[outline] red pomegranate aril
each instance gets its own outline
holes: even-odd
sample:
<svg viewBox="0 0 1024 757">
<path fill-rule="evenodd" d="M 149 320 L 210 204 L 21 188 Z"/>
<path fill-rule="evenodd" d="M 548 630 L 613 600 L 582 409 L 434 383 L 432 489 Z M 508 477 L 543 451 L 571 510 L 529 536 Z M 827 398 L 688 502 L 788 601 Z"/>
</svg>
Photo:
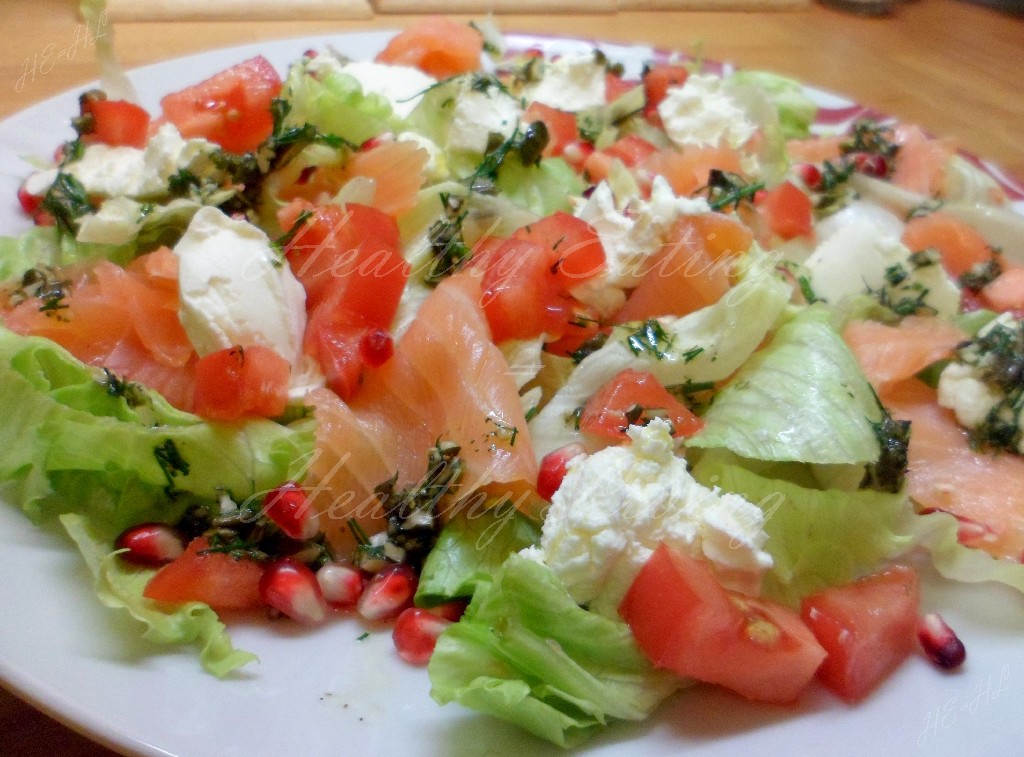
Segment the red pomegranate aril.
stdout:
<svg viewBox="0 0 1024 757">
<path fill-rule="evenodd" d="M 425 609 L 410 607 L 403 611 L 398 617 L 392 633 L 392 638 L 399 655 L 405 662 L 415 665 L 426 665 L 435 648 L 437 639 L 452 622 Z"/>
<path fill-rule="evenodd" d="M 22 209 L 29 216 L 33 216 L 37 213 L 44 198 L 40 195 L 33 194 L 28 191 L 24 183 L 19 186 L 17 193 L 17 198 Z"/>
<path fill-rule="evenodd" d="M 266 567 L 259 583 L 259 594 L 264 603 L 283 614 L 303 624 L 314 625 L 323 622 L 327 615 L 328 608 L 315 574 L 308 566 L 290 557 L 285 557 L 277 560 Z"/>
<path fill-rule="evenodd" d="M 319 518 L 317 512 L 313 509 L 303 488 L 295 482 L 286 482 L 267 493 L 264 498 L 264 512 L 290 539 L 305 540 L 314 537 L 319 531 Z"/>
<path fill-rule="evenodd" d="M 822 174 L 819 168 L 813 164 L 809 163 L 804 163 L 796 166 L 795 171 L 797 176 L 808 189 L 815 190 L 820 187 L 822 180 Z"/>
<path fill-rule="evenodd" d="M 465 612 L 468 606 L 468 600 L 452 600 L 426 609 L 433 614 L 452 622 L 457 622 Z"/>
<path fill-rule="evenodd" d="M 368 366 L 376 368 L 385 364 L 392 356 L 394 352 L 394 345 L 392 337 L 388 330 L 381 328 L 371 328 L 361 338 L 359 346 L 360 355 Z"/>
<path fill-rule="evenodd" d="M 316 573 L 317 582 L 326 601 L 332 606 L 343 609 L 348 609 L 356 606 L 364 590 L 366 582 L 363 572 L 353 567 L 336 563 L 326 563 Z"/>
<path fill-rule="evenodd" d="M 581 443 L 571 443 L 549 453 L 541 460 L 538 476 L 537 487 L 538 495 L 550 502 L 553 495 L 561 485 L 566 473 L 569 461 L 578 456 L 585 453 L 585 449 Z"/>
<path fill-rule="evenodd" d="M 935 613 L 929 613 L 921 617 L 918 628 L 918 637 L 922 648 L 928 658 L 939 667 L 948 670 L 956 669 L 963 664 L 966 658 L 966 650 L 964 644 L 939 614 Z"/>
<path fill-rule="evenodd" d="M 123 560 L 136 565 L 150 567 L 158 567 L 173 561 L 185 552 L 185 539 L 179 530 L 166 524 L 154 523 L 145 523 L 127 529 L 118 536 L 115 542 L 115 549 L 127 550 L 120 555 Z"/>
<path fill-rule="evenodd" d="M 415 572 L 408 565 L 400 564 L 388 567 L 374 575 L 367 583 L 364 590 L 357 603 L 357 610 L 361 616 L 370 621 L 382 621 L 395 619 L 407 608 L 411 606 L 418 582 Z"/>
<path fill-rule="evenodd" d="M 889 172 L 889 165 L 887 159 L 881 155 L 864 153 L 857 153 L 854 158 L 854 164 L 857 171 L 871 177 L 878 178 L 883 178 L 887 176 Z"/>
</svg>

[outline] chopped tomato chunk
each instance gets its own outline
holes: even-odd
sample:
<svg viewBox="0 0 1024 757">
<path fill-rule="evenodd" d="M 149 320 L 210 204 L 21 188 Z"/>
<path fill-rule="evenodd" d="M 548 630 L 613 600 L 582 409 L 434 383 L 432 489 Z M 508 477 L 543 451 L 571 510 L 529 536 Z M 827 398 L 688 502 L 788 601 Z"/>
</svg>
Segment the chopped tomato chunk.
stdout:
<svg viewBox="0 0 1024 757">
<path fill-rule="evenodd" d="M 663 417 L 671 423 L 673 437 L 691 436 L 703 427 L 703 421 L 666 390 L 652 373 L 627 368 L 619 373 L 597 391 L 586 403 L 580 418 L 579 428 L 583 432 L 607 439 L 620 440 L 627 438 L 626 431 L 630 424 L 641 424 L 655 417 Z"/>
</svg>

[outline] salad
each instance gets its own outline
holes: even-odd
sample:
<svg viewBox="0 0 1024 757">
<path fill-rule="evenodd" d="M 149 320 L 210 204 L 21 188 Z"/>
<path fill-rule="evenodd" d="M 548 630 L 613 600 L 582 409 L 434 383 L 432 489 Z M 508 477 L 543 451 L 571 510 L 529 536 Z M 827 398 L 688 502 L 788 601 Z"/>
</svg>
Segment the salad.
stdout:
<svg viewBox="0 0 1024 757">
<path fill-rule="evenodd" d="M 203 667 L 225 677 L 252 659 L 232 645 L 224 624 L 238 613 L 269 611 L 311 625 L 337 621 L 335 608 L 376 621 L 390 620 L 401 657 L 426 666 L 432 696 L 506 719 L 557 745 L 574 745 L 617 720 L 642 720 L 675 690 L 701 680 L 761 702 L 792 702 L 817 680 L 848 701 L 860 701 L 920 643 L 946 667 L 962 659 L 953 633 L 918 600 L 914 566 L 924 555 L 951 580 L 1002 582 L 1024 590 L 1015 485 L 1020 469 L 1019 385 L 1021 224 L 1004 187 L 943 141 L 881 118 L 847 118 L 823 128 L 801 87 L 784 78 L 665 55 L 632 72 L 595 50 L 550 59 L 539 50 L 507 50 L 495 29 L 432 20 L 396 37 L 374 61 L 349 61 L 341 50 L 311 50 L 282 75 L 258 57 L 163 99 L 156 114 L 109 93 L 84 94 L 73 140 L 27 177 L 18 196 L 36 228 L 0 242 L 5 457 L 0 467 L 6 497 L 39 522 L 60 521 L 95 572 L 100 600 L 131 613 L 155 642 L 196 644 Z M 876 624 L 851 647 L 838 640 L 870 615 Z"/>
</svg>

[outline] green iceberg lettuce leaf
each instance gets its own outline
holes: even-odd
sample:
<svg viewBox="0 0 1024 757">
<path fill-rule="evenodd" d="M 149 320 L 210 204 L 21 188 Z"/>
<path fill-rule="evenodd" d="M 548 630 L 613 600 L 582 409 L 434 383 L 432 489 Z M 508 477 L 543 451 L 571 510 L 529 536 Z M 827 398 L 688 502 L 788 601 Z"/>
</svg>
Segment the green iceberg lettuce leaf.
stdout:
<svg viewBox="0 0 1024 757">
<path fill-rule="evenodd" d="M 764 578 L 762 589 L 765 595 L 794 606 L 806 595 L 824 587 L 846 583 L 877 569 L 887 561 L 909 550 L 915 540 L 904 531 L 903 523 L 910 506 L 905 496 L 869 490 L 849 491 L 805 487 L 791 481 L 758 475 L 737 464 L 726 454 L 714 452 L 706 455 L 694 466 L 693 475 L 702 484 L 740 495 L 765 511 L 766 550 L 772 556 L 773 566 Z"/>
<path fill-rule="evenodd" d="M 879 459 L 880 447 L 875 427 L 882 417 L 881 408 L 872 389 L 847 346 L 829 323 L 829 312 L 825 307 L 815 306 L 804 309 L 779 329 L 768 346 L 753 356 L 719 394 L 704 417 L 705 428 L 687 442 L 690 446 L 701 448 L 725 448 L 741 456 L 758 460 L 795 461 L 827 465 L 868 463 Z"/>
<path fill-rule="evenodd" d="M 20 336 L 0 327 L 0 384 L 5 389 L 0 397 L 5 422 L 0 428 L 0 444 L 6 451 L 0 463 L 3 493 L 34 519 L 42 520 L 72 511 L 87 516 L 95 528 L 111 538 L 126 527 L 145 520 L 174 521 L 196 500 L 214 502 L 227 491 L 237 500 L 262 493 L 301 473 L 301 463 L 312 454 L 313 436 L 308 428 L 294 429 L 270 421 L 256 420 L 234 425 L 209 423 L 194 415 L 176 410 L 157 394 L 136 386 L 118 393 L 125 386 L 101 370 L 84 365 L 60 347 L 42 338 Z"/>
<path fill-rule="evenodd" d="M 540 542 L 540 527 L 518 511 L 510 502 L 478 513 L 459 513 L 445 525 L 433 550 L 429 553 L 422 570 L 415 599 L 418 606 L 432 606 L 457 598 L 467 598 L 473 595 L 478 585 L 490 581 L 491 577 L 510 555 Z"/>
<path fill-rule="evenodd" d="M 627 625 L 580 609 L 548 568 L 519 555 L 511 555 L 490 582 L 480 587 L 464 617 L 444 631 L 428 664 L 432 697 L 441 704 L 452 702 L 507 720 L 546 740 L 564 747 L 576 745 L 613 720 L 638 720 L 647 717 L 657 704 L 685 682 L 672 674 L 654 669 L 638 649 Z"/>
<path fill-rule="evenodd" d="M 33 268 L 56 268 L 73 264 L 104 259 L 123 265 L 131 261 L 136 253 L 135 245 L 111 245 L 79 243 L 69 236 L 61 233 L 54 227 L 39 227 L 34 227 L 15 237 L 0 237 L 0 282 L 9 282 L 19 280 L 25 272 Z"/>
<path fill-rule="evenodd" d="M 767 95 L 777 110 L 779 123 L 786 139 L 797 139 L 810 137 L 810 127 L 817 113 L 817 107 L 800 84 L 796 80 L 773 73 L 762 71 L 739 71 L 729 77 L 733 82 L 755 86 Z"/>
<path fill-rule="evenodd" d="M 339 71 L 329 71 L 321 77 L 310 74 L 302 61 L 291 67 L 284 83 L 283 97 L 289 101 L 291 108 L 285 120 L 286 126 L 301 126 L 311 124 L 321 132 L 341 137 L 357 145 L 372 137 L 394 128 L 400 121 L 393 113 L 390 103 L 383 97 L 374 93 L 364 93 L 358 79 Z"/>
<path fill-rule="evenodd" d="M 114 609 L 123 609 L 147 627 L 142 637 L 159 644 L 194 644 L 199 646 L 201 663 L 206 671 L 218 677 L 223 677 L 257 658 L 253 654 L 235 649 L 216 613 L 208 606 L 199 602 L 191 602 L 171 608 L 142 596 L 142 591 L 155 570 L 131 567 L 117 557 L 117 553 L 110 551 L 108 542 L 94 533 L 84 517 L 71 513 L 61 516 L 60 521 L 79 549 L 95 578 L 97 595 L 103 604 Z"/>
</svg>

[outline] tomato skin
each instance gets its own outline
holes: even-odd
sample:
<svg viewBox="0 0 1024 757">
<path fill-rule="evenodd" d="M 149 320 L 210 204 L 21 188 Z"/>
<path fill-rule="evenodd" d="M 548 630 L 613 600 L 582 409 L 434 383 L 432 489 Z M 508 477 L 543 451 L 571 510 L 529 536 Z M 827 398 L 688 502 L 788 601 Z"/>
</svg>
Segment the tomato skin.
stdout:
<svg viewBox="0 0 1024 757">
<path fill-rule="evenodd" d="M 605 253 L 596 230 L 588 223 L 563 211 L 557 212 L 521 228 L 514 233 L 514 238 L 532 241 L 545 247 L 549 252 L 549 258 L 556 283 L 565 290 L 577 286 L 598 275 L 604 270 L 606 263 Z"/>
<path fill-rule="evenodd" d="M 410 273 L 410 266 L 402 257 L 398 227 L 392 217 L 372 207 L 351 203 L 343 207 L 331 205 L 316 207 L 298 199 L 278 213 L 283 228 L 292 228 L 302 213 L 308 211 L 311 215 L 285 246 L 285 255 L 295 274 L 306 290 L 308 316 L 303 348 L 320 364 L 328 387 L 347 402 L 359 391 L 364 366 L 385 363 L 389 356 L 379 338 L 391 325 Z"/>
<path fill-rule="evenodd" d="M 488 239 L 478 245 L 469 267 L 483 271 L 483 293 L 481 303 L 496 345 L 511 339 L 528 339 L 544 334 L 559 336 L 565 331 L 574 311 L 571 299 L 563 293 L 551 269 L 550 251 L 532 240 L 514 239 Z"/>
<path fill-rule="evenodd" d="M 254 150 L 272 133 L 273 119 L 270 106 L 281 90 L 282 82 L 274 67 L 261 55 L 233 66 L 199 83 L 165 96 L 161 101 L 163 119 L 174 124 L 185 138 L 202 137 L 219 145 L 229 152 L 242 153 Z"/>
<path fill-rule="evenodd" d="M 628 438 L 626 432 L 628 427 L 627 412 L 635 406 L 662 411 L 672 425 L 672 435 L 677 438 L 691 436 L 704 427 L 703 421 L 668 392 L 652 373 L 626 368 L 600 388 L 586 403 L 580 417 L 579 427 L 582 432 L 610 440 L 620 441 Z"/>
<path fill-rule="evenodd" d="M 542 120 L 548 131 L 549 140 L 543 153 L 544 157 L 557 157 L 562 156 L 567 146 L 576 142 L 579 138 L 576 118 L 574 114 L 560 110 L 539 102 L 533 102 L 527 108 L 523 117 L 524 124 Z"/>
<path fill-rule="evenodd" d="M 190 542 L 182 555 L 156 572 L 147 584 L 143 592 L 144 597 L 162 602 L 179 603 L 194 601 L 202 602 L 217 610 L 245 610 L 263 606 L 258 587 L 264 570 L 259 563 L 245 559 L 236 560 L 226 553 L 202 553 L 210 547 L 205 537 L 197 537 Z"/>
<path fill-rule="evenodd" d="M 101 143 L 111 146 L 128 146 L 138 148 L 144 148 L 148 138 L 151 118 L 148 112 L 139 106 L 127 101 L 99 99 L 84 104 L 82 109 L 94 117 L 94 125 L 89 135 Z"/>
<path fill-rule="evenodd" d="M 194 411 L 205 418 L 221 421 L 233 421 L 251 417 L 277 417 L 287 408 L 290 365 L 285 359 L 269 348 L 254 345 L 247 347 L 234 347 L 214 352 L 199 359 L 195 366 L 195 379 Z"/>
<path fill-rule="evenodd" d="M 817 674 L 824 685 L 847 702 L 854 703 L 864 699 L 916 648 L 920 592 L 917 573 L 908 567 L 896 566 L 845 585 L 827 588 L 805 598 L 801 605 L 801 616 L 828 654 Z"/>
<path fill-rule="evenodd" d="M 655 665 L 698 680 L 722 685 L 752 700 L 782 704 L 794 702 L 810 682 L 826 653 L 795 612 L 781 605 L 729 591 L 720 584 L 709 564 L 661 544 L 636 576 L 618 610 L 631 629 L 641 650 Z"/>
<path fill-rule="evenodd" d="M 689 76 L 689 72 L 684 66 L 664 64 L 660 64 L 652 67 L 645 72 L 642 79 L 645 92 L 645 115 L 650 116 L 657 113 L 657 107 L 665 98 L 670 87 L 682 86 Z"/>
<path fill-rule="evenodd" d="M 784 240 L 788 240 L 798 237 L 810 237 L 813 232 L 813 204 L 810 197 L 788 180 L 771 189 L 760 192 L 755 197 L 756 207 L 767 223 L 770 230 Z"/>
</svg>

